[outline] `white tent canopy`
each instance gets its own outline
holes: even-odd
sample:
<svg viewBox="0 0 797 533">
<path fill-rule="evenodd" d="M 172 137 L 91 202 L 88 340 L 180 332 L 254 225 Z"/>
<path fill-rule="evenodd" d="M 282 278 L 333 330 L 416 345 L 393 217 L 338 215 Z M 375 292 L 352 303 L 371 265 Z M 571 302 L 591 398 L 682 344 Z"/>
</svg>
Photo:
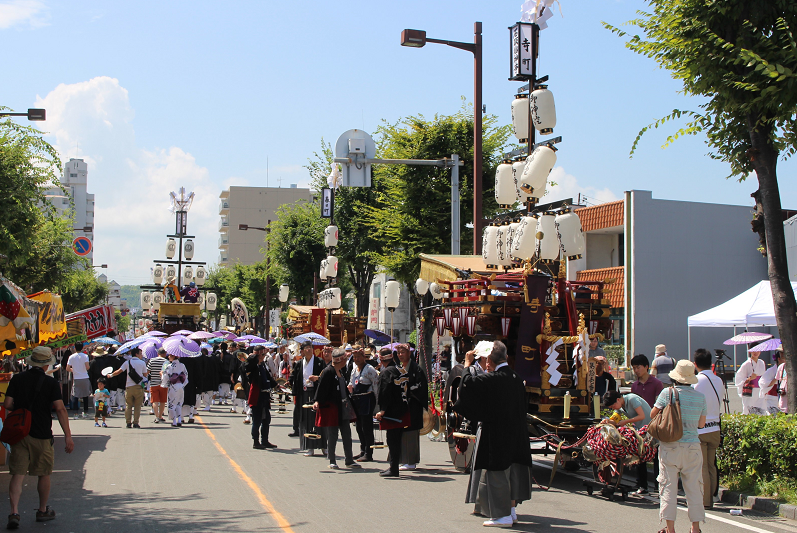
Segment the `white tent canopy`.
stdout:
<svg viewBox="0 0 797 533">
<path fill-rule="evenodd" d="M 777 325 L 775 317 L 773 300 L 769 281 L 762 281 L 751 288 L 720 305 L 692 316 L 688 317 L 688 327 L 768 327 Z M 797 290 L 797 282 L 792 282 L 792 288 Z"/>
</svg>

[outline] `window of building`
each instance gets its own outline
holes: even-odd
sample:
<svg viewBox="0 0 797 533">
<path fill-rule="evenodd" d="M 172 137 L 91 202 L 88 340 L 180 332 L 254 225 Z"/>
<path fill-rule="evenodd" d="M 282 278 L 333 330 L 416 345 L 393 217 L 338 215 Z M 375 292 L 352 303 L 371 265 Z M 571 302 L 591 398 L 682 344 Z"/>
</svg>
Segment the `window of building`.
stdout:
<svg viewBox="0 0 797 533">
<path fill-rule="evenodd" d="M 373 291 L 372 298 L 381 298 L 381 283 L 374 283 L 373 286 Z"/>
<path fill-rule="evenodd" d="M 70 173 L 70 177 L 75 178 L 77 177 L 77 173 Z"/>
</svg>

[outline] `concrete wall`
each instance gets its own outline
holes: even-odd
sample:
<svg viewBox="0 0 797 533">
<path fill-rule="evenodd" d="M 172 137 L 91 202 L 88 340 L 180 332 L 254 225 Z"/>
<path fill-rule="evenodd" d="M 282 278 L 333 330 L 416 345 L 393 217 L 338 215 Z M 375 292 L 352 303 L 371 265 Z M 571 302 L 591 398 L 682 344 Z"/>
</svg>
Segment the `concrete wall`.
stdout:
<svg viewBox="0 0 797 533">
<path fill-rule="evenodd" d="M 687 358 L 687 317 L 720 304 L 767 278 L 766 261 L 757 250 L 758 238 L 750 229 L 751 207 L 653 199 L 651 191 L 631 191 L 633 275 L 633 300 L 634 326 L 633 339 L 626 339 L 634 354 L 643 353 L 651 357 L 657 344 L 666 343 L 670 355 L 678 359 Z M 723 348 L 722 341 L 733 335 L 733 330 L 726 328 L 692 328 L 692 350 L 698 347 L 710 349 Z"/>
<path fill-rule="evenodd" d="M 612 234 L 586 233 L 586 252 L 585 256 L 586 262 L 586 269 L 589 270 L 621 266 L 619 260 L 620 247 L 619 246 L 619 239 L 622 238 L 622 234 Z"/>
</svg>

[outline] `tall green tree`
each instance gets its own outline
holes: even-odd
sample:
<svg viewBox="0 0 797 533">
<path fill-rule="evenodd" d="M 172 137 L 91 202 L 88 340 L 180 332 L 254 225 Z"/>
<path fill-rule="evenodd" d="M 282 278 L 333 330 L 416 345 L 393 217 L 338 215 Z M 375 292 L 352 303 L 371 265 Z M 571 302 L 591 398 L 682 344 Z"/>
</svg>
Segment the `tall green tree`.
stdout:
<svg viewBox="0 0 797 533">
<path fill-rule="evenodd" d="M 70 313 L 76 312 L 99 304 L 105 300 L 108 295 L 109 291 L 108 283 L 103 283 L 98 280 L 96 274 L 90 266 L 83 268 L 75 269 L 67 274 L 64 278 L 56 287 L 56 291 L 61 294 L 65 312 Z"/>
<path fill-rule="evenodd" d="M 789 158 L 797 149 L 797 42 L 797 4 L 792 0 L 647 0 L 652 12 L 638 12 L 639 18 L 629 21 L 644 34 L 631 36 L 625 45 L 631 50 L 652 59 L 683 84 L 683 93 L 708 99 L 697 112 L 677 110 L 640 131 L 640 136 L 649 128 L 677 118 L 687 117 L 687 123 L 668 139 L 668 144 L 682 135 L 705 133 L 711 157 L 729 163 L 732 177 L 743 180 L 755 172 L 759 189 L 752 195 L 757 203 L 753 230 L 758 232 L 768 261 L 768 272 L 779 331 L 787 358 L 787 374 L 797 376 L 797 304 L 788 276 L 782 210 L 776 170 L 778 158 Z M 791 412 L 797 411 L 797 387 L 790 387 L 788 402 Z M 606 28 L 624 37 L 628 34 L 606 23 Z M 640 141 L 638 136 L 631 153 Z"/>
<path fill-rule="evenodd" d="M 264 313 L 260 313 L 261 307 L 265 312 L 266 296 L 266 286 L 269 286 L 268 304 L 270 309 L 274 309 L 279 305 L 277 299 L 277 281 L 273 275 L 267 275 L 268 271 L 265 258 L 257 263 L 249 265 L 238 263 L 230 267 L 221 267 L 215 266 L 210 269 L 205 288 L 212 288 L 217 290 L 218 299 L 216 314 L 217 319 L 228 310 L 232 298 L 240 298 L 246 306 L 251 318 L 258 320 L 259 330 L 264 331 Z"/>
</svg>

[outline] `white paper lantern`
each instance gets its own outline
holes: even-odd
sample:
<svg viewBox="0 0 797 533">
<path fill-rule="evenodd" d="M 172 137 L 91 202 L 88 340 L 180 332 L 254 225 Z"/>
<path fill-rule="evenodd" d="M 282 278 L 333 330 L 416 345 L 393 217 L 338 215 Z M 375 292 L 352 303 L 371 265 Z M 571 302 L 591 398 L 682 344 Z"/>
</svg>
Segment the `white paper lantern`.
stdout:
<svg viewBox="0 0 797 533">
<path fill-rule="evenodd" d="M 429 290 L 432 294 L 433 298 L 438 300 L 443 298 L 443 292 L 440 288 L 438 284 L 436 282 L 432 282 L 429 286 Z"/>
<path fill-rule="evenodd" d="M 205 299 L 204 294 L 203 292 L 199 292 L 197 300 L 197 302 L 200 306 L 200 309 L 205 309 Z"/>
<path fill-rule="evenodd" d="M 189 284 L 193 279 L 194 275 L 193 270 L 191 266 L 186 266 L 183 271 L 183 284 Z"/>
<path fill-rule="evenodd" d="M 418 278 L 415 284 L 416 293 L 422 296 L 428 292 L 429 288 L 429 282 L 420 278 Z"/>
<path fill-rule="evenodd" d="M 507 233 L 507 249 L 511 259 L 515 261 L 514 252 L 514 245 L 515 237 L 520 226 L 520 222 L 513 222 L 508 226 Z"/>
<path fill-rule="evenodd" d="M 145 310 L 148 310 L 152 304 L 152 293 L 148 291 L 142 291 L 140 296 L 140 300 L 141 308 Z"/>
<path fill-rule="evenodd" d="M 497 249 L 497 264 L 500 266 L 512 266 L 512 260 L 510 255 L 508 239 L 509 229 L 509 225 L 503 225 L 497 227 L 496 245 Z"/>
<path fill-rule="evenodd" d="M 541 134 L 546 135 L 553 133 L 553 129 L 556 125 L 556 113 L 554 99 L 552 92 L 547 89 L 547 86 L 541 85 L 531 93 L 531 118 L 535 127 Z"/>
<path fill-rule="evenodd" d="M 154 292 L 152 296 L 152 309 L 156 311 L 160 308 L 160 304 L 164 302 L 164 296 L 162 292 Z"/>
<path fill-rule="evenodd" d="M 287 284 L 282 284 L 279 289 L 279 293 L 278 298 L 281 303 L 286 303 L 289 297 L 289 285 Z"/>
<path fill-rule="evenodd" d="M 585 240 L 580 219 L 576 213 L 572 212 L 569 212 L 560 214 L 555 217 L 555 222 L 563 252 L 570 259 L 580 259 L 584 253 L 585 247 Z"/>
<path fill-rule="evenodd" d="M 534 239 L 534 235 L 537 231 L 537 217 L 531 216 L 520 218 L 520 224 L 515 232 L 515 236 L 512 240 L 512 255 L 517 259 L 521 261 L 531 258 L 537 250 L 537 244 Z"/>
<path fill-rule="evenodd" d="M 188 239 L 184 242 L 183 251 L 184 259 L 189 261 L 193 258 L 195 249 L 194 243 L 192 239 Z"/>
<path fill-rule="evenodd" d="M 338 270 L 338 258 L 335 256 L 327 256 L 326 277 L 329 278 L 336 278 Z"/>
<path fill-rule="evenodd" d="M 177 273 L 176 268 L 174 265 L 168 265 L 165 270 L 165 277 L 167 282 L 168 282 L 173 279 L 171 278 L 176 278 Z"/>
<path fill-rule="evenodd" d="M 394 309 L 399 306 L 401 289 L 401 285 L 398 281 L 392 280 L 386 283 L 385 288 L 385 304 L 388 309 Z"/>
<path fill-rule="evenodd" d="M 325 228 L 324 237 L 325 235 L 325 247 L 333 247 L 337 246 L 338 242 L 338 227 L 334 225 L 330 225 Z"/>
<path fill-rule="evenodd" d="M 539 249 L 540 259 L 547 260 L 555 260 L 559 254 L 559 242 L 555 224 L 555 215 L 542 214 L 537 222 L 537 237 L 539 245 Z"/>
<path fill-rule="evenodd" d="M 322 280 L 326 278 L 327 266 L 328 262 L 326 258 L 322 260 L 320 265 L 319 276 Z"/>
<path fill-rule="evenodd" d="M 544 195 L 548 177 L 557 160 L 556 152 L 548 146 L 542 145 L 537 147 L 527 159 L 526 165 L 520 181 L 521 190 L 531 195 L 531 197 L 537 201 Z"/>
<path fill-rule="evenodd" d="M 204 267 L 200 265 L 197 268 L 195 274 L 195 279 L 197 286 L 203 286 L 206 280 L 207 276 L 207 272 Z"/>
<path fill-rule="evenodd" d="M 482 253 L 483 261 L 488 268 L 498 265 L 498 257 L 497 253 L 498 249 L 497 243 L 498 229 L 496 226 L 488 226 L 484 228 L 483 236 Z"/>
<path fill-rule="evenodd" d="M 163 281 L 164 273 L 164 267 L 160 264 L 156 264 L 153 270 L 153 282 L 159 286 Z"/>
<path fill-rule="evenodd" d="M 515 162 L 512 165 L 513 178 L 514 182 L 517 192 L 517 196 L 520 202 L 526 203 L 530 197 L 530 196 L 520 189 L 520 180 L 524 170 L 526 163 L 526 159 Z"/>
<path fill-rule="evenodd" d="M 175 239 L 169 238 L 166 245 L 166 258 L 171 259 L 175 256 L 177 248 L 177 244 Z"/>
<path fill-rule="evenodd" d="M 507 163 L 503 163 L 498 165 L 495 178 L 495 197 L 500 208 L 505 209 L 510 207 L 517 202 L 517 191 L 512 170 L 512 165 Z"/>
<path fill-rule="evenodd" d="M 205 302 L 207 311 L 215 311 L 218 301 L 216 293 L 208 293 Z"/>
<path fill-rule="evenodd" d="M 528 142 L 529 136 L 529 98 L 524 95 L 517 95 L 513 101 L 511 106 L 511 110 L 514 136 L 516 136 L 521 143 Z"/>
<path fill-rule="evenodd" d="M 332 287 L 334 288 L 329 289 L 329 308 L 334 309 L 339 309 L 342 304 L 342 294 L 341 289 L 337 287 Z"/>
</svg>

